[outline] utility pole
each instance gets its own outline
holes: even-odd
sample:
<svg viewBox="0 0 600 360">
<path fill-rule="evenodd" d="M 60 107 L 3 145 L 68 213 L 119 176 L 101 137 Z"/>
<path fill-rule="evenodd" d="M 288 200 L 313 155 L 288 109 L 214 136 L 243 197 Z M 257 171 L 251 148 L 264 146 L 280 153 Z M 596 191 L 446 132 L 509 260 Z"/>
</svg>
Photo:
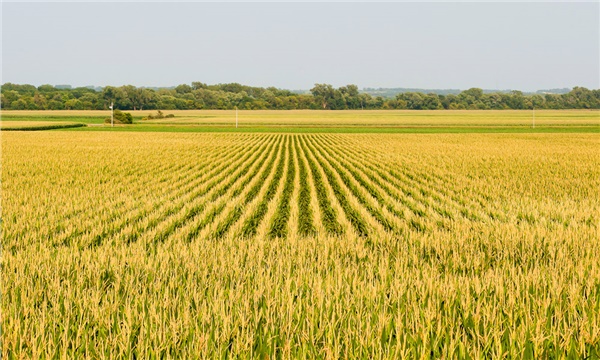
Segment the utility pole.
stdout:
<svg viewBox="0 0 600 360">
<path fill-rule="evenodd" d="M 114 104 L 112 101 L 110 106 L 111 112 L 111 127 L 114 127 Z"/>
<path fill-rule="evenodd" d="M 535 128 L 535 109 L 536 108 L 532 107 L 533 112 L 532 119 L 532 128 Z"/>
<path fill-rule="evenodd" d="M 236 113 L 236 130 L 238 127 L 238 110 L 237 106 L 235 107 Z"/>
</svg>

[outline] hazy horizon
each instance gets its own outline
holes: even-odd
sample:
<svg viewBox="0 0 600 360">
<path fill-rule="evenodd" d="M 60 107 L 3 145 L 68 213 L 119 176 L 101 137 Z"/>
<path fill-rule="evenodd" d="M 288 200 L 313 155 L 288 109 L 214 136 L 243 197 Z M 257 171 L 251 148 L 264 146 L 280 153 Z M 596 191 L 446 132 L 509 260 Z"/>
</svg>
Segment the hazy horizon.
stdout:
<svg viewBox="0 0 600 360">
<path fill-rule="evenodd" d="M 467 89 L 473 87 L 488 89 L 532 91 L 580 86 L 596 89 L 600 87 L 599 3 L 589 3 L 277 3 L 2 3 L 2 82 L 81 86 L 134 85 L 140 87 L 167 87 L 199 81 L 210 84 L 237 82 L 245 85 L 302 90 L 310 89 L 314 83 L 329 83 L 335 86 L 355 84 L 362 88 Z"/>
</svg>

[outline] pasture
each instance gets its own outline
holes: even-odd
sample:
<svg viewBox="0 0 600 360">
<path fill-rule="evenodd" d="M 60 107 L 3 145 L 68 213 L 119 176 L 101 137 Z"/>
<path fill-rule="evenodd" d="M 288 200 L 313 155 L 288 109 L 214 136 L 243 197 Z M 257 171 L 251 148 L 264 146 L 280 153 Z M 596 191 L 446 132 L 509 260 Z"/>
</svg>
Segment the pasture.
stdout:
<svg viewBox="0 0 600 360">
<path fill-rule="evenodd" d="M 600 355 L 600 170 L 596 112 L 540 112 L 539 126 L 589 129 L 568 133 L 462 133 L 352 134 L 331 132 L 294 131 L 294 126 L 359 128 L 418 126 L 466 127 L 525 126 L 531 113 L 507 112 L 491 118 L 477 117 L 477 112 L 440 112 L 440 117 L 422 112 L 374 112 L 366 119 L 356 112 L 336 112 L 317 118 L 309 112 L 239 114 L 255 127 L 291 126 L 288 132 L 190 133 L 134 131 L 88 128 L 31 132 L 2 132 L 2 357 L 8 358 L 197 358 L 249 357 L 264 358 L 592 358 Z M 173 113 L 183 129 L 198 119 L 204 128 L 222 126 L 231 121 L 231 112 Z M 40 120 L 36 114 L 6 112 L 15 120 L 20 116 Z"/>
</svg>

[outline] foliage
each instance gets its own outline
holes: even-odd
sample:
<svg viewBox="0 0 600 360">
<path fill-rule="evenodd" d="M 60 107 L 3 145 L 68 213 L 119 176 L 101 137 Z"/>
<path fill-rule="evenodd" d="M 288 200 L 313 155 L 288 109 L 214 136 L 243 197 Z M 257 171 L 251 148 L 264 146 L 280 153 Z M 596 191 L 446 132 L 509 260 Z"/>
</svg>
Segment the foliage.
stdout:
<svg viewBox="0 0 600 360">
<path fill-rule="evenodd" d="M 146 117 L 142 119 L 145 120 L 160 119 L 169 118 L 173 118 L 176 116 L 173 114 L 169 114 L 165 115 L 161 110 L 159 110 L 155 113 L 157 114 L 150 114 Z"/>
<path fill-rule="evenodd" d="M 133 118 L 131 114 L 132 113 L 121 112 L 123 111 L 118 110 L 114 110 L 113 114 L 113 118 L 111 121 L 111 117 L 105 119 L 105 123 L 111 123 L 113 120 L 115 124 L 132 124 L 133 122 Z"/>
<path fill-rule="evenodd" d="M 411 109 L 415 110 L 456 109 L 528 109 L 534 107 L 538 109 L 600 109 L 600 90 L 591 90 L 581 87 L 575 87 L 570 92 L 562 94 L 544 94 L 524 95 L 520 90 L 507 93 L 484 93 L 483 89 L 473 88 L 454 94 L 441 95 L 430 93 L 407 92 L 396 95 L 393 99 L 359 92 L 357 85 L 349 85 L 336 88 L 328 84 L 316 84 L 311 90 L 310 94 L 300 94 L 272 87 L 264 88 L 247 86 L 236 83 L 209 85 L 199 82 L 193 82 L 191 86 L 184 84 L 171 88 L 153 89 L 136 87 L 129 85 L 118 87 L 107 86 L 98 92 L 89 88 L 58 89 L 50 85 L 33 86 L 7 83 L 1 87 L 1 109 L 13 110 L 106 110 L 113 101 L 116 109 L 127 110 L 161 109 L 167 110 L 214 109 L 232 109 L 236 108 L 249 110 L 272 109 L 330 109 L 334 110 L 355 109 Z"/>
</svg>

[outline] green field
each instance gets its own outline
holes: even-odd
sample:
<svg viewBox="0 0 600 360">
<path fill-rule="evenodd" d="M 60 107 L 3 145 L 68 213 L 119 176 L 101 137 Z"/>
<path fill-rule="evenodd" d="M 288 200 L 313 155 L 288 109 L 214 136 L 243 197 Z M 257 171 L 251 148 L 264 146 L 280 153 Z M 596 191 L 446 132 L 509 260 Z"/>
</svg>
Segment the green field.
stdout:
<svg viewBox="0 0 600 360">
<path fill-rule="evenodd" d="M 594 359 L 600 356 L 600 160 L 598 111 L 536 111 L 536 128 L 531 128 L 532 112 L 454 111 L 341 111 L 239 112 L 241 128 L 234 128 L 234 111 L 175 112 L 170 122 L 141 120 L 148 112 L 134 112 L 136 124 L 112 127 L 101 125 L 108 112 L 2 112 L 2 127 L 74 123 L 92 124 L 88 127 L 39 131 L 2 131 L 2 358 L 345 358 L 378 359 L 427 358 Z"/>
</svg>

